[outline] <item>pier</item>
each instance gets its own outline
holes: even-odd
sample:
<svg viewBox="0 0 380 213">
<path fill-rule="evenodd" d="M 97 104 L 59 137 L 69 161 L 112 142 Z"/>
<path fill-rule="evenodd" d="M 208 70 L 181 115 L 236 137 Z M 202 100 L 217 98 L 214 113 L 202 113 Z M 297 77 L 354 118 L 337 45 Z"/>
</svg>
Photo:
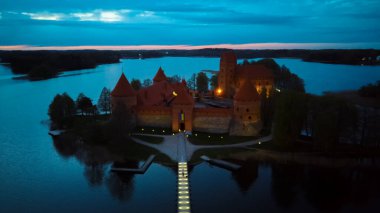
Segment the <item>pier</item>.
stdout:
<svg viewBox="0 0 380 213">
<path fill-rule="evenodd" d="M 190 201 L 190 187 L 188 179 L 188 173 L 187 162 L 179 162 L 178 165 L 178 212 L 181 213 L 189 213 L 191 212 Z"/>
<path fill-rule="evenodd" d="M 181 213 L 190 213 L 191 211 L 190 194 L 190 186 L 188 176 L 187 158 L 186 145 L 187 141 L 184 133 L 180 133 L 177 135 L 178 139 L 177 149 L 178 171 L 178 197 L 177 195 L 178 203 L 178 212 Z"/>
<path fill-rule="evenodd" d="M 143 165 L 139 168 L 112 168 L 111 171 L 114 172 L 127 172 L 140 174 L 144 174 L 149 167 L 152 163 L 154 159 L 157 156 L 153 155 L 150 155 Z"/>
</svg>

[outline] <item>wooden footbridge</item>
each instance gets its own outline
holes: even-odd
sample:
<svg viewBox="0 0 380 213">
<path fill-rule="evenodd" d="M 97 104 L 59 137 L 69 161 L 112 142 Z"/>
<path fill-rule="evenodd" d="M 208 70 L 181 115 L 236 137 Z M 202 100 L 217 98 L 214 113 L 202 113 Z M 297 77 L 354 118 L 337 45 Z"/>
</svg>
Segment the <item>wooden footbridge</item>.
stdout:
<svg viewBox="0 0 380 213">
<path fill-rule="evenodd" d="M 181 134 L 178 134 L 177 157 L 178 161 L 178 175 L 177 173 L 178 179 L 178 197 L 177 195 L 178 205 L 177 203 L 179 213 L 190 213 L 191 211 L 190 194 L 190 186 L 188 176 L 187 154 L 186 149 L 186 143 L 187 141 L 184 134 L 180 133 Z"/>
</svg>

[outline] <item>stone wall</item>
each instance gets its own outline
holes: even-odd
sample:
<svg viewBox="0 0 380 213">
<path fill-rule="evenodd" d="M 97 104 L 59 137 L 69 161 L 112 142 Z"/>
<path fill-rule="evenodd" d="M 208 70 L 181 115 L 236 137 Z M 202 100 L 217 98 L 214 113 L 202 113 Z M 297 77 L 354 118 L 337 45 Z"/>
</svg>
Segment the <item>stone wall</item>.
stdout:
<svg viewBox="0 0 380 213">
<path fill-rule="evenodd" d="M 231 135 L 238 136 L 257 136 L 260 132 L 262 128 L 262 124 L 261 121 L 255 122 L 243 122 L 242 120 L 235 118 L 234 120 L 233 118 L 231 122 L 229 134 Z"/>
<path fill-rule="evenodd" d="M 232 116 L 232 111 L 231 109 L 207 108 L 201 108 L 197 109 L 194 109 L 193 122 L 193 130 L 196 131 L 206 132 L 213 133 L 228 133 L 229 131 L 230 123 Z"/>
<path fill-rule="evenodd" d="M 163 128 L 171 128 L 172 120 L 171 109 L 168 107 L 139 107 L 136 111 L 137 125 L 140 126 L 158 127 Z"/>
</svg>

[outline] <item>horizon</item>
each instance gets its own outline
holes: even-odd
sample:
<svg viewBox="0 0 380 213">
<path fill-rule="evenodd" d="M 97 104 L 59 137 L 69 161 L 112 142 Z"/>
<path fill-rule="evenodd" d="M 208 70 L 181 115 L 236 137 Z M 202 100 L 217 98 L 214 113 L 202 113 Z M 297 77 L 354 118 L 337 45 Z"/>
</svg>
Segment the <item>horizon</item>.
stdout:
<svg viewBox="0 0 380 213">
<path fill-rule="evenodd" d="M 334 49 L 341 49 L 345 50 L 356 49 L 380 49 L 380 43 L 361 43 L 356 43 L 258 43 L 236 44 L 220 44 L 198 45 L 190 45 L 186 44 L 174 45 L 85 45 L 63 46 L 45 46 L 23 45 L 6 45 L 0 46 L 0 51 L 29 51 L 52 50 L 62 51 L 69 50 L 111 50 L 115 51 L 128 50 L 190 50 L 213 49 L 222 49 L 245 50 L 280 50 L 284 49 L 291 50 L 296 50 L 309 49 L 313 50 Z"/>
</svg>

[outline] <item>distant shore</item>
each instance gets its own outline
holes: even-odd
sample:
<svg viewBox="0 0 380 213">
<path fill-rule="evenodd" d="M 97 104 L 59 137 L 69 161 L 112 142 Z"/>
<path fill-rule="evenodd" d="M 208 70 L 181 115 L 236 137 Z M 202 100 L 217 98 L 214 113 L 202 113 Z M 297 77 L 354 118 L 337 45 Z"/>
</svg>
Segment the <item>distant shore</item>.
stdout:
<svg viewBox="0 0 380 213">
<path fill-rule="evenodd" d="M 167 57 L 219 57 L 224 52 L 232 50 L 228 49 L 200 49 L 198 50 L 129 50 L 117 51 L 95 50 L 85 50 L 53 51 L 49 50 L 39 51 L 0 51 L 0 62 L 10 67 L 13 73 L 18 74 L 27 74 L 27 79 L 34 80 L 40 80 L 52 78 L 58 76 L 60 72 L 94 68 L 99 65 L 115 63 L 119 63 L 121 59 L 141 59 Z M 282 50 L 233 50 L 235 53 L 239 59 L 274 58 L 290 58 L 299 59 L 308 62 L 334 64 L 357 65 L 363 66 L 366 65 L 380 65 L 380 50 L 370 49 L 342 50 L 333 49 L 329 50 L 310 50 L 288 49 Z"/>
</svg>

